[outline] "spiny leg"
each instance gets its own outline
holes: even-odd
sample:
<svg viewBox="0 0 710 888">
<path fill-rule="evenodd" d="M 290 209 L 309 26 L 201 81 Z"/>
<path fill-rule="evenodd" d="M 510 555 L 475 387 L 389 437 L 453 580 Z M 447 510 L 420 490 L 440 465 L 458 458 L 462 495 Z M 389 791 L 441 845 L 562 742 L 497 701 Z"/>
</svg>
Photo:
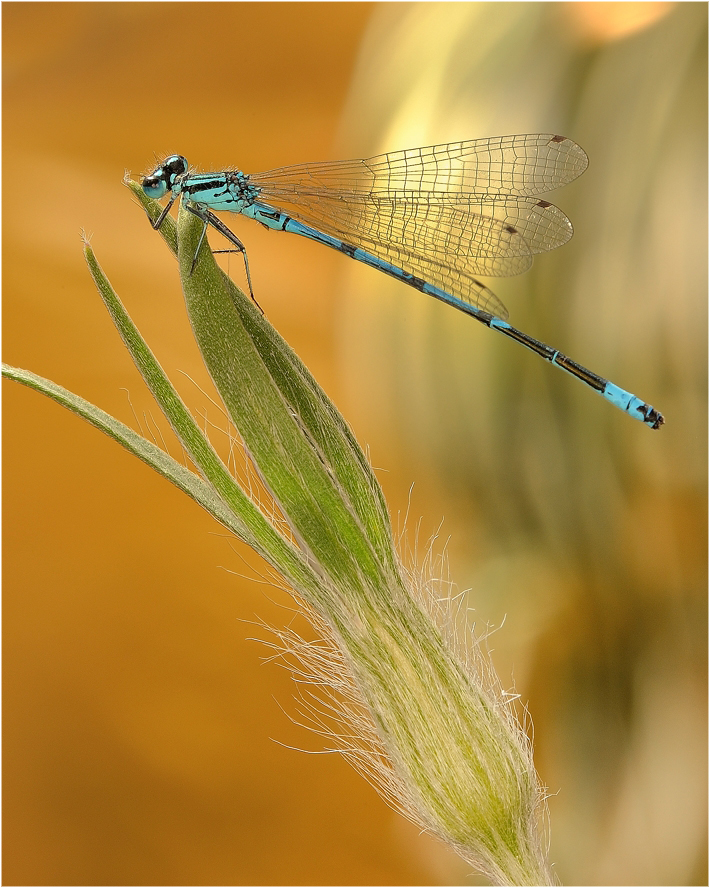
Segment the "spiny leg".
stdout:
<svg viewBox="0 0 710 888">
<path fill-rule="evenodd" d="M 211 225 L 233 244 L 236 249 L 222 250 L 214 250 L 213 253 L 229 253 L 234 252 L 241 253 L 244 259 L 246 276 L 251 298 L 257 307 L 264 313 L 254 296 L 251 279 L 246 248 L 233 232 L 214 214 L 208 210 L 199 208 L 191 204 L 185 203 L 186 209 L 203 221 L 204 225 L 192 263 L 191 274 L 194 270 L 199 252 L 206 234 L 207 226 Z"/>
<path fill-rule="evenodd" d="M 159 216 L 155 222 L 148 216 L 151 225 L 154 230 L 159 230 L 162 225 L 172 206 L 177 196 L 173 196 L 168 203 L 163 209 Z"/>
</svg>

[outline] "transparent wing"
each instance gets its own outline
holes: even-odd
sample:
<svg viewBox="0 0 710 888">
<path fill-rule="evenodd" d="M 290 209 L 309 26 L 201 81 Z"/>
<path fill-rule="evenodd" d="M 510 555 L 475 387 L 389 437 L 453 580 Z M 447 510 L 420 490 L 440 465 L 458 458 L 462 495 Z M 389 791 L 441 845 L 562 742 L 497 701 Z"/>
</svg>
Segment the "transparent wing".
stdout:
<svg viewBox="0 0 710 888">
<path fill-rule="evenodd" d="M 467 302 L 503 318 L 508 315 L 502 303 L 475 275 L 506 276 L 518 274 L 530 267 L 533 254 L 553 249 L 570 239 L 573 227 L 565 215 L 551 203 L 531 196 L 557 188 L 576 178 L 587 166 L 586 154 L 574 142 L 555 135 L 533 135 L 492 138 L 396 152 L 364 160 L 301 165 L 249 176 L 250 182 L 261 189 L 259 199 L 271 203 L 308 225 L 365 250 Z"/>
<path fill-rule="evenodd" d="M 393 152 L 361 160 L 305 164 L 268 171 L 250 177 L 254 184 L 267 188 L 273 184 L 280 192 L 289 191 L 295 195 L 305 192 L 344 191 L 365 196 L 403 191 L 460 193 L 465 192 L 483 196 L 514 195 L 530 196 L 545 193 L 569 183 L 583 173 L 588 164 L 588 158 L 581 147 L 566 137 L 548 134 L 533 134 L 496 137 Z"/>
<path fill-rule="evenodd" d="M 321 198 L 312 203 L 293 204 L 289 201 L 281 201 L 279 206 L 304 223 L 332 236 L 359 247 L 448 292 L 498 316 L 505 316 L 505 309 L 490 290 L 486 291 L 487 305 L 470 295 L 481 287 L 474 275 L 505 276 L 519 274 L 531 266 L 533 254 L 554 248 L 566 242 L 572 235 L 572 226 L 562 212 L 548 202 L 525 198 L 510 198 L 496 202 L 474 201 L 452 205 L 438 201 L 427 202 L 421 194 L 418 202 L 383 198 L 352 202 L 345 196 L 336 201 Z"/>
</svg>

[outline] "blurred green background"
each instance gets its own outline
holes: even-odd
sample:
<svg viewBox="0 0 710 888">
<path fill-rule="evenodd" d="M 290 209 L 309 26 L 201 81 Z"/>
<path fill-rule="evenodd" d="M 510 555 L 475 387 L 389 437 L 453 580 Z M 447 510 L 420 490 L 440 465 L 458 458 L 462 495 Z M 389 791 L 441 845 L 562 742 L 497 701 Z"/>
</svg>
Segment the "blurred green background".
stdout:
<svg viewBox="0 0 710 888">
<path fill-rule="evenodd" d="M 78 231 L 86 227 L 102 264 L 156 354 L 195 410 L 222 426 L 181 305 L 175 264 L 121 184 L 124 168 L 138 175 L 166 153 L 180 152 L 203 170 L 237 165 L 246 172 L 445 141 L 524 132 L 559 132 L 581 143 L 591 158 L 587 173 L 553 198 L 574 221 L 575 238 L 523 277 L 489 282 L 509 307 L 513 323 L 658 407 L 668 425 L 653 433 L 532 355 L 452 310 L 316 244 L 262 230 L 248 220 L 227 219 L 247 245 L 259 303 L 337 403 L 377 467 L 396 525 L 421 552 L 437 528 L 457 589 L 466 592 L 477 628 L 503 626 L 490 639 L 502 683 L 519 691 L 533 717 L 537 766 L 551 793 L 551 856 L 561 882 L 581 884 L 706 884 L 707 788 L 706 593 L 707 325 L 707 5 L 702 3 L 12 4 L 3 5 L 4 360 L 52 378 L 130 423 L 152 428 L 156 413 L 84 270 Z M 283 623 L 285 596 L 261 582 L 259 560 L 227 538 L 192 503 L 93 429 L 34 393 L 4 385 L 4 883 L 9 884 L 437 884 L 472 881 L 462 861 L 395 815 L 340 759 L 285 748 L 320 749 L 319 741 L 293 725 L 290 681 L 249 638 L 253 619 Z M 224 264 L 241 283 L 242 264 L 225 256 Z"/>
</svg>

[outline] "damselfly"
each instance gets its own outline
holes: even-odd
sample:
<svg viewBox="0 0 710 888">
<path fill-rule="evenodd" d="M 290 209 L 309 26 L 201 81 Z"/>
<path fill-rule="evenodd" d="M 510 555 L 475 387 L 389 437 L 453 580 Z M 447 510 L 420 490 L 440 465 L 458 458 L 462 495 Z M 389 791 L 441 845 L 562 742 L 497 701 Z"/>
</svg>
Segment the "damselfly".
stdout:
<svg viewBox="0 0 710 888">
<path fill-rule="evenodd" d="M 158 200 L 169 193 L 171 198 L 153 226 L 159 229 L 174 201 L 181 195 L 185 207 L 205 222 L 193 263 L 193 269 L 208 226 L 212 225 L 244 256 L 249 289 L 254 298 L 244 244 L 212 211 L 241 213 L 272 229 L 294 232 L 342 252 L 468 314 L 489 327 L 517 341 L 551 363 L 579 379 L 629 415 L 656 430 L 665 421 L 661 413 L 637 397 L 583 367 L 559 352 L 507 323 L 508 312 L 499 298 L 475 276 L 510 276 L 529 269 L 534 255 L 563 245 L 572 235 L 572 224 L 559 209 L 539 196 L 575 180 L 589 164 L 585 152 L 569 138 L 548 134 L 495 137 L 400 151 L 358 160 L 297 165 L 249 175 L 237 170 L 208 173 L 191 172 L 184 156 L 171 155 L 141 182 L 145 195 Z"/>
</svg>

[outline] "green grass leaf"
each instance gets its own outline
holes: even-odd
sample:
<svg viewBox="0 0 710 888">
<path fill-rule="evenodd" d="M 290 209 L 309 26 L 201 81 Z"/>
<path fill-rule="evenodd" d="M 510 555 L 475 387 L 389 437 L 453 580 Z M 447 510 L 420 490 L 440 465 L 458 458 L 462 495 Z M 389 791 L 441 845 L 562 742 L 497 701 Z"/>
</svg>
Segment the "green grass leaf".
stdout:
<svg viewBox="0 0 710 888">
<path fill-rule="evenodd" d="M 433 616 L 441 602 L 428 597 L 416 570 L 404 571 L 396 551 L 385 501 L 373 472 L 349 428 L 297 356 L 269 324 L 258 307 L 218 269 L 205 238 L 193 270 L 203 222 L 181 208 L 177 227 L 167 216 L 160 230 L 178 263 L 188 314 L 207 368 L 265 488 L 290 528 L 291 534 L 234 479 L 182 401 L 131 320 L 87 244 L 84 255 L 100 294 L 139 371 L 199 473 L 192 472 L 122 423 L 65 389 L 26 371 L 5 367 L 4 376 L 40 391 L 101 429 L 182 489 L 255 550 L 287 581 L 322 637 L 322 643 L 305 642 L 287 630 L 276 630 L 277 637 L 302 665 L 296 676 L 326 690 L 325 713 L 345 726 L 335 732 L 339 749 L 406 816 L 453 847 L 467 860 L 500 884 L 542 884 L 550 881 L 537 831 L 542 792 L 533 767 L 530 745 L 504 697 L 489 679 L 483 654 L 462 652 L 438 627 Z M 139 185 L 127 183 L 154 221 L 161 207 L 143 195 Z M 315 730 L 323 731 L 323 713 L 315 713 Z"/>
</svg>

